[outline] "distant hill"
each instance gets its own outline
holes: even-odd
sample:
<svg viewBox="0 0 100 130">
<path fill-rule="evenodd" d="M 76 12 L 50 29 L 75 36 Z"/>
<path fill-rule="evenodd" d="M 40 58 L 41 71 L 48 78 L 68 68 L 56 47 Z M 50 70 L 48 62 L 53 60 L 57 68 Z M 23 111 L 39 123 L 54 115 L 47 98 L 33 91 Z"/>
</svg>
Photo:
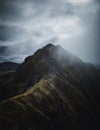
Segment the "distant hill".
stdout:
<svg viewBox="0 0 100 130">
<path fill-rule="evenodd" d="M 10 62 L 11 61 L 7 62 L 0 63 L 0 71 L 7 71 L 16 70 L 16 68 L 20 65 L 18 63 Z"/>
<path fill-rule="evenodd" d="M 15 72 L 1 76 L 0 83 L 1 83 L 0 90 L 0 96 L 1 100 L 0 105 L 0 129 L 3 130 L 9 129 L 11 130 L 15 129 L 22 130 L 80 130 L 87 130 L 92 129 L 99 128 L 99 122 L 100 106 L 99 102 L 100 96 L 100 75 L 95 67 L 91 64 L 84 63 L 83 61 L 69 52 L 65 50 L 60 46 L 56 46 L 52 44 L 49 44 L 44 47 L 38 50 L 32 55 L 24 59 L 26 60 L 16 68 Z"/>
</svg>

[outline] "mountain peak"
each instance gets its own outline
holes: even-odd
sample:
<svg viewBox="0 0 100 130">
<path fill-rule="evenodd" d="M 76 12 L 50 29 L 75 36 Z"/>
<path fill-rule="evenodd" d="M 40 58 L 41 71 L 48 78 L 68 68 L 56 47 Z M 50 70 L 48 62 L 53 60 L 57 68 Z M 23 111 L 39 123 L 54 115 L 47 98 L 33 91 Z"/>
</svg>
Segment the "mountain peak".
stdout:
<svg viewBox="0 0 100 130">
<path fill-rule="evenodd" d="M 56 46 L 51 43 L 50 43 L 46 45 L 45 48 L 53 47 Z"/>
<path fill-rule="evenodd" d="M 54 51 L 58 51 L 56 50 L 63 49 L 65 51 L 60 45 L 55 45 L 51 43 L 48 44 L 41 49 L 46 49 L 51 52 Z"/>
<path fill-rule="evenodd" d="M 55 45 L 51 43 L 48 44 L 42 48 L 63 48 L 59 45 Z"/>
<path fill-rule="evenodd" d="M 48 74 L 53 74 L 51 73 L 55 74 L 59 73 L 59 71 L 63 70 L 65 68 L 70 65 L 71 66 L 76 65 L 76 66 L 81 63 L 81 60 L 75 56 L 73 55 L 69 52 L 65 50 L 60 46 L 58 45 L 54 45 L 50 43 L 51 44 L 49 44 L 38 50 L 31 56 L 27 57 L 24 62 L 20 65 L 16 71 L 15 76 L 16 82 L 22 82 L 23 80 L 23 83 L 26 78 L 32 85 L 39 81 L 42 77 Z M 31 80 L 30 78 L 31 76 Z"/>
</svg>

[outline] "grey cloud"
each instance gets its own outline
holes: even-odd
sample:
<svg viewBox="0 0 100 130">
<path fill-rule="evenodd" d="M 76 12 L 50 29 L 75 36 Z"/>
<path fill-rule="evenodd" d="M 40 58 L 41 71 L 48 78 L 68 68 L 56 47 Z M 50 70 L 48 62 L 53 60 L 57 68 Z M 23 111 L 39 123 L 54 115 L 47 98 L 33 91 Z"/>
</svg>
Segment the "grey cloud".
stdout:
<svg viewBox="0 0 100 130">
<path fill-rule="evenodd" d="M 23 61 L 24 58 L 29 55 L 34 53 L 35 50 L 39 48 L 48 43 L 51 42 L 55 44 L 57 43 L 61 45 L 65 48 L 79 56 L 87 61 L 92 62 L 98 62 L 99 57 L 98 54 L 100 46 L 99 47 L 99 42 L 100 40 L 99 35 L 100 33 L 98 28 L 100 21 L 99 14 L 100 14 L 99 10 L 100 8 L 99 1 L 97 0 L 88 4 L 84 5 L 78 5 L 74 3 L 73 3 L 69 0 L 60 0 L 56 1 L 52 0 L 3 0 L 0 4 L 0 46 L 6 45 L 5 46 L 7 49 L 6 48 L 5 55 L 2 51 L 2 57 L 0 57 L 3 61 L 7 59 L 9 60 L 16 61 Z M 84 49 L 87 48 L 89 49 Z"/>
<path fill-rule="evenodd" d="M 75 14 L 76 10 L 76 6 L 71 3 L 63 3 L 62 6 L 59 6 L 59 9 L 54 7 L 52 7 L 52 9 L 50 13 L 51 18 L 52 17 L 56 17 L 63 16 L 65 17 L 68 16 L 73 16 Z"/>
<path fill-rule="evenodd" d="M 28 41 L 23 42 L 21 43 L 17 43 L 10 45 L 10 42 L 8 46 L 8 44 L 3 45 L 5 46 L 1 45 L 0 48 L 0 62 L 5 61 L 10 61 L 8 60 L 16 62 L 20 62 L 24 61 L 24 58 L 28 56 L 33 54 L 40 46 L 40 45 L 35 44 L 35 40 L 34 42 L 28 40 Z M 42 48 L 42 45 L 41 46 Z"/>
<path fill-rule="evenodd" d="M 23 34 L 24 30 L 21 28 L 16 26 L 8 25 L 0 25 L 0 40 L 3 41 L 11 41 L 17 39 L 19 39 L 21 34 Z"/>
<path fill-rule="evenodd" d="M 3 46 L 0 46 L 0 55 L 4 55 L 6 53 L 7 47 Z"/>
<path fill-rule="evenodd" d="M 15 0 L 3 0 L 1 1 L 0 2 L 0 18 L 4 20 L 18 20 L 19 16 L 20 18 L 21 16 L 20 10 L 21 10 L 19 6 L 17 5 Z"/>
</svg>

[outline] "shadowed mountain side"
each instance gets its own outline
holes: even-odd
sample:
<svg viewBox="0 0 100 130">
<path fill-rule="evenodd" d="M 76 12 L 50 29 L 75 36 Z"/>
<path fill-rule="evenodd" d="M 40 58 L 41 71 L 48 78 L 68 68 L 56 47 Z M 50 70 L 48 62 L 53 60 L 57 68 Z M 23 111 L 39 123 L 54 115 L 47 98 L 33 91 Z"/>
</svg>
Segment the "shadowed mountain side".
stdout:
<svg viewBox="0 0 100 130">
<path fill-rule="evenodd" d="M 81 91 L 77 90 L 74 86 L 70 85 L 67 81 L 63 81 L 60 77 L 57 77 L 53 75 L 50 75 L 46 76 L 39 82 L 34 86 L 32 87 L 26 92 L 22 94 L 12 98 L 5 101 L 0 104 L 0 116 L 1 122 L 0 120 L 1 125 L 1 127 L 4 122 L 6 124 L 0 128 L 15 129 L 13 128 L 19 129 L 46 130 L 46 129 L 50 130 L 52 129 L 53 130 L 57 129 L 59 130 L 63 129 L 64 130 L 69 129 L 67 130 L 76 129 L 81 129 L 93 128 L 94 127 L 96 122 L 95 118 L 95 114 L 93 106 L 91 106 L 91 102 L 88 100 L 86 98 L 82 93 Z M 59 87 L 57 83 L 57 82 L 59 82 Z M 92 126 L 91 124 L 92 122 L 93 124 Z"/>
<path fill-rule="evenodd" d="M 7 129 L 14 130 L 12 129 L 30 130 L 28 129 L 37 130 L 62 130 L 60 129 L 67 130 L 65 129 L 72 130 L 78 129 L 82 130 L 86 129 L 87 130 L 97 127 L 99 128 L 99 122 L 98 120 L 100 111 L 99 113 L 100 104 L 99 106 L 100 80 L 100 74 L 96 68 L 93 65 L 85 63 L 75 56 L 74 56 L 59 46 L 55 46 L 51 44 L 49 44 L 41 49 L 40 49 L 31 56 L 27 57 L 23 63 L 19 65 L 15 72 L 7 76 L 7 79 L 4 83 L 4 79 L 2 76 L 2 82 L 0 87 L 2 91 L 1 92 L 1 98 L 2 102 L 0 104 L 0 124 L 1 130 Z"/>
<path fill-rule="evenodd" d="M 55 46 L 51 44 L 48 44 L 48 45 L 44 47 L 41 49 L 37 50 L 35 54 L 26 58 L 24 62 L 17 67 L 17 69 L 15 73 L 14 73 L 12 77 L 12 73 L 6 74 L 8 75 L 3 75 L 1 78 L 1 85 L 0 89 L 1 94 L 0 95 L 0 99 L 3 100 L 7 98 L 23 92 L 27 90 L 30 87 L 36 83 L 44 76 L 47 74 L 54 73 L 58 73 L 65 67 L 69 65 L 79 65 L 80 62 L 80 65 L 84 64 L 80 59 L 66 51 L 61 47 L 59 46 Z M 10 77 L 12 78 L 5 78 L 6 77 Z M 5 79 L 6 79 L 6 83 L 5 80 Z M 8 91 L 5 91 L 6 90 Z"/>
<path fill-rule="evenodd" d="M 4 63 L 0 63 L 0 72 L 3 71 L 1 72 L 5 71 L 9 71 L 16 70 L 16 68 L 20 65 L 18 63 L 10 62 L 2 62 Z"/>
<path fill-rule="evenodd" d="M 12 82 L 14 78 L 12 77 L 14 77 L 14 73 L 19 65 L 18 63 L 10 62 L 11 61 L 7 62 L 0 63 L 0 101 L 12 95 L 14 91 L 13 91 L 12 87 L 13 89 Z"/>
<path fill-rule="evenodd" d="M 85 65 L 80 59 L 66 51 L 62 48 L 59 46 L 55 46 L 51 44 L 46 45 L 48 46 L 43 47 L 43 48 L 38 50 L 35 54 L 26 58 L 24 62 L 20 66 L 17 70 L 15 74 L 15 80 L 20 83 L 21 82 L 25 82 L 26 79 L 28 83 L 29 81 L 31 86 L 32 85 L 36 83 L 38 81 L 44 76 L 47 74 L 52 73 L 58 73 L 64 68 L 68 66 L 73 66 L 71 65 L 75 66 L 75 65 L 79 66 L 83 66 Z M 30 77 L 32 78 L 30 81 Z"/>
</svg>

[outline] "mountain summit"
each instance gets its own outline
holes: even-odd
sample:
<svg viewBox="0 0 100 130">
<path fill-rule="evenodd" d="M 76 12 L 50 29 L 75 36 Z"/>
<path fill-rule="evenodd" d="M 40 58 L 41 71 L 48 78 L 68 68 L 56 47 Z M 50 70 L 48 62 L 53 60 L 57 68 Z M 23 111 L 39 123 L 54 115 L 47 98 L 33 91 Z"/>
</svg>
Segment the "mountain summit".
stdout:
<svg viewBox="0 0 100 130">
<path fill-rule="evenodd" d="M 51 44 L 49 44 L 44 47 L 38 50 L 32 55 L 26 58 L 24 62 L 17 67 L 15 71 L 7 72 L 0 76 L 0 82 L 1 83 L 0 90 L 0 129 L 3 130 L 7 129 L 14 130 L 12 129 L 25 130 L 63 130 L 84 130 L 95 129 L 95 127 L 99 127 L 99 120 L 98 122 L 99 114 L 99 102 L 100 82 L 99 77 L 100 75 L 97 70 L 93 65 L 85 63 L 80 59 L 69 52 L 65 50 L 60 46 L 58 46 Z"/>
<path fill-rule="evenodd" d="M 26 58 L 25 57 L 25 61 L 20 65 L 16 71 L 15 75 L 15 79 L 17 82 L 21 82 L 26 80 L 29 81 L 31 77 L 32 84 L 34 84 L 38 81 L 44 76 L 47 74 L 53 73 L 57 73 L 61 71 L 65 68 L 69 66 L 82 66 L 84 64 L 80 59 L 73 55 L 69 52 L 65 50 L 60 46 L 56 46 L 52 44 L 49 44 L 47 45 L 41 49 L 37 50 L 33 55 Z"/>
</svg>

